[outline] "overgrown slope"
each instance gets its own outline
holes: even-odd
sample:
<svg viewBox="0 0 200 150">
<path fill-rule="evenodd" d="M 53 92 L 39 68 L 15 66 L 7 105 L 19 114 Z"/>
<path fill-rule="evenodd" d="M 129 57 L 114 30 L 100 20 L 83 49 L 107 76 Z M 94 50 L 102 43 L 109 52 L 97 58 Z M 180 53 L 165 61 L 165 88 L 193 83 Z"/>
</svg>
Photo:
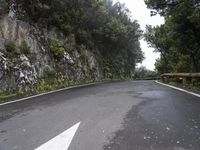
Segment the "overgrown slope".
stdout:
<svg viewBox="0 0 200 150">
<path fill-rule="evenodd" d="M 123 5 L 119 3 L 113 4 L 111 0 L 84 0 L 86 1 L 75 0 L 0 0 L 0 85 L 1 83 L 0 92 L 12 92 L 37 91 L 50 90 L 53 86 L 60 87 L 75 83 L 91 80 L 93 81 L 105 78 L 113 79 L 114 78 L 130 78 L 134 71 L 136 63 L 141 62 L 143 58 L 143 55 L 139 44 L 139 40 L 141 33 L 138 23 L 130 19 L 130 15 L 128 9 Z"/>
</svg>

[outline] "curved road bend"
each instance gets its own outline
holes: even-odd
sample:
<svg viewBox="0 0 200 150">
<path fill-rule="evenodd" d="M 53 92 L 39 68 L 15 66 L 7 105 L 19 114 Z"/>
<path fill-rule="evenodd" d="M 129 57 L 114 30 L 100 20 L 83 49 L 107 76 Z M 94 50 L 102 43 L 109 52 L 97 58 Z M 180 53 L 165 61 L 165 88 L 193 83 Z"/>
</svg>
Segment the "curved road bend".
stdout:
<svg viewBox="0 0 200 150">
<path fill-rule="evenodd" d="M 158 84 L 153 81 L 127 81 L 120 82 L 100 84 L 63 91 L 11 104 L 0 106 L 0 150 L 34 150 L 76 124 L 80 122 L 72 141 L 67 149 L 65 146 L 63 149 L 68 150 L 200 150 L 200 99 L 197 97 L 166 87 Z M 62 148 L 56 149 L 61 150 Z"/>
</svg>

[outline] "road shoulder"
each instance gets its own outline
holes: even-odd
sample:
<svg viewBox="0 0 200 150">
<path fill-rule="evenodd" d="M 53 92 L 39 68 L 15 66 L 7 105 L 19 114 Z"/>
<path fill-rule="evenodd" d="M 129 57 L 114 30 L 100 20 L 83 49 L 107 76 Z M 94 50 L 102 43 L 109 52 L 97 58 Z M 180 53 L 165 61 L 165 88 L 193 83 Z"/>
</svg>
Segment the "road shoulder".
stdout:
<svg viewBox="0 0 200 150">
<path fill-rule="evenodd" d="M 167 84 L 157 81 L 154 81 L 157 83 L 161 85 L 162 85 L 175 89 L 189 94 L 200 98 L 200 94 L 199 94 L 186 90 L 185 89 L 174 86 Z"/>
<path fill-rule="evenodd" d="M 96 83 L 91 83 L 79 85 L 72 86 L 64 88 L 63 88 L 56 90 L 51 91 L 42 93 L 35 95 L 30 96 L 17 99 L 4 101 L 2 102 L 0 102 L 0 106 L 8 105 L 9 104 L 16 103 L 22 101 L 23 101 L 34 98 L 50 94 L 63 91 L 75 88 L 85 87 L 99 84 L 103 83 L 107 83 L 105 82 L 94 82 Z"/>
</svg>

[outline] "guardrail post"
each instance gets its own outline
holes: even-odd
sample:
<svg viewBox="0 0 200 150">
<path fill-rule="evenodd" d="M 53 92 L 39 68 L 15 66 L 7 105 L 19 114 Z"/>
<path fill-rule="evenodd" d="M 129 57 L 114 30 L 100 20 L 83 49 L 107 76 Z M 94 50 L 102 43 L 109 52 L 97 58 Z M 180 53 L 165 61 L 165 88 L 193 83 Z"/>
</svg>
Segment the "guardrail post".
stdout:
<svg viewBox="0 0 200 150">
<path fill-rule="evenodd" d="M 185 77 L 183 77 L 182 83 L 185 84 L 187 84 L 187 78 Z"/>
<path fill-rule="evenodd" d="M 191 84 L 191 82 L 194 86 L 195 82 L 198 86 L 200 83 L 200 72 L 198 73 L 166 73 L 161 75 L 161 80 L 164 82 L 171 82 L 169 81 L 178 82 L 184 84 Z"/>
</svg>

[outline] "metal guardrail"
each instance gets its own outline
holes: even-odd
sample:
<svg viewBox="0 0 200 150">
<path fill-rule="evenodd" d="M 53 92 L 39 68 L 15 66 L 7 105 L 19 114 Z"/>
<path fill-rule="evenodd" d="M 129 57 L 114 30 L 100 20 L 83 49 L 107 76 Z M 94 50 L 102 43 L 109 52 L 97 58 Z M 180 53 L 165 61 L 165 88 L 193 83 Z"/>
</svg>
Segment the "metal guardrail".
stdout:
<svg viewBox="0 0 200 150">
<path fill-rule="evenodd" d="M 191 78 L 195 77 L 199 78 L 197 77 L 200 77 L 200 73 L 164 73 L 166 74 L 162 74 L 161 77 L 190 77 L 188 78 L 192 77 Z"/>
<path fill-rule="evenodd" d="M 161 80 L 165 82 L 175 81 L 178 82 L 182 82 L 183 84 L 190 83 L 191 83 L 195 80 L 197 80 L 199 83 L 200 79 L 200 73 L 166 73 L 161 75 Z"/>
<path fill-rule="evenodd" d="M 135 80 L 159 80 L 161 78 L 157 77 L 151 77 L 147 78 L 135 78 Z"/>
</svg>

